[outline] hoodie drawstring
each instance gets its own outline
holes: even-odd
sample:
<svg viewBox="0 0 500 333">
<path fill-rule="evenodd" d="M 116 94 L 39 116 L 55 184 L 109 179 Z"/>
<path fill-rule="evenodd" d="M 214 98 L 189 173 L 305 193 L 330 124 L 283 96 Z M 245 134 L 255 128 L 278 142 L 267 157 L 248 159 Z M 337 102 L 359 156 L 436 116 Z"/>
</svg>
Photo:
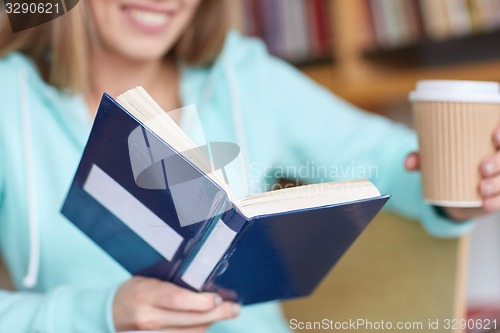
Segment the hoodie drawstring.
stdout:
<svg viewBox="0 0 500 333">
<path fill-rule="evenodd" d="M 23 143 L 25 163 L 27 200 L 28 204 L 29 236 L 30 249 L 29 256 L 29 262 L 26 274 L 22 282 L 25 288 L 32 288 L 37 284 L 40 260 L 39 235 L 39 223 L 36 209 L 35 194 L 34 169 L 34 164 L 31 131 L 31 122 L 29 110 L 29 106 L 27 84 L 27 74 L 25 70 L 20 73 L 20 87 L 21 109 L 22 123 Z"/>
</svg>

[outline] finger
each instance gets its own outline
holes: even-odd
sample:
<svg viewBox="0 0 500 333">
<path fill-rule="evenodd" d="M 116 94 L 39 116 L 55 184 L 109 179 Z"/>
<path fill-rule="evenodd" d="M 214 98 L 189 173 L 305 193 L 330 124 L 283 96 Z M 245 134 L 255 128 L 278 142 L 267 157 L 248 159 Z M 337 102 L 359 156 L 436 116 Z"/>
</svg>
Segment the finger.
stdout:
<svg viewBox="0 0 500 333">
<path fill-rule="evenodd" d="M 210 326 L 211 325 L 202 325 L 204 326 L 199 326 L 187 328 L 176 328 L 170 329 L 163 331 L 166 333 L 203 333 L 207 331 Z"/>
<path fill-rule="evenodd" d="M 498 126 L 495 130 L 493 136 L 493 141 L 498 150 L 499 148 L 500 150 L 500 126 Z"/>
<path fill-rule="evenodd" d="M 412 153 L 410 153 L 406 158 L 405 162 L 405 166 L 406 170 L 410 171 L 414 171 L 419 169 L 419 154 L 414 152 Z"/>
<path fill-rule="evenodd" d="M 156 331 L 154 332 L 163 331 L 178 331 L 188 329 L 195 331 L 202 331 L 202 329 L 206 329 L 211 323 L 198 324 L 195 322 L 179 325 L 175 318 L 182 312 L 179 312 L 157 308 L 146 306 L 148 307 L 143 307 L 135 313 L 133 328 L 139 331 Z"/>
<path fill-rule="evenodd" d="M 500 176 L 498 176 L 491 178 L 483 179 L 480 184 L 480 193 L 483 198 L 489 198 L 500 194 Z"/>
<path fill-rule="evenodd" d="M 483 160 L 480 167 L 481 174 L 486 178 L 489 178 L 497 175 L 500 174 L 500 152 L 499 152 L 494 155 L 490 156 Z"/>
<path fill-rule="evenodd" d="M 206 311 L 210 311 L 222 303 L 222 298 L 218 295 L 214 293 L 199 293 L 188 290 L 167 282 L 161 282 L 160 287 L 155 292 L 155 298 L 153 301 L 153 305 L 167 309 L 179 311 L 197 311 L 201 312 Z"/>
<path fill-rule="evenodd" d="M 494 212 L 500 210 L 500 196 L 497 195 L 497 196 L 492 197 L 485 200 L 483 205 L 485 210 L 489 212 Z"/>
<path fill-rule="evenodd" d="M 216 321 L 229 319 L 237 316 L 240 310 L 239 305 L 228 302 L 224 302 L 219 306 L 208 312 L 192 312 L 174 311 L 160 308 L 144 307 L 139 310 L 136 314 L 135 325 L 138 329 L 149 331 L 167 330 L 172 328 L 181 329 L 196 327 L 202 327 L 211 324 Z"/>
<path fill-rule="evenodd" d="M 168 322 L 168 325 L 183 328 L 181 327 L 201 326 L 210 324 L 216 321 L 231 319 L 237 316 L 240 311 L 240 306 L 237 304 L 229 302 L 224 302 L 219 306 L 208 312 L 190 312 L 165 310 L 165 317 Z"/>
<path fill-rule="evenodd" d="M 447 216 L 451 218 L 456 222 L 462 222 L 471 219 L 471 218 L 481 216 L 487 213 L 487 211 L 482 207 L 472 208 L 466 207 L 468 208 L 462 207 L 442 207 Z"/>
</svg>

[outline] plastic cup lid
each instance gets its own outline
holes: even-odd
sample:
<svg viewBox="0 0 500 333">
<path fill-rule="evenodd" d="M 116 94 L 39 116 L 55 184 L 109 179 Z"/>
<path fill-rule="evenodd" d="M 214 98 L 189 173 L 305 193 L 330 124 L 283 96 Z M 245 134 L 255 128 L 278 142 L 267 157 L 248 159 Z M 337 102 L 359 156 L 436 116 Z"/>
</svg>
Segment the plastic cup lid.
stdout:
<svg viewBox="0 0 500 333">
<path fill-rule="evenodd" d="M 409 94 L 409 98 L 410 102 L 461 102 L 484 103 L 500 103 L 500 84 L 496 82 L 482 81 L 445 80 L 425 80 L 417 82 L 416 89 Z"/>
</svg>

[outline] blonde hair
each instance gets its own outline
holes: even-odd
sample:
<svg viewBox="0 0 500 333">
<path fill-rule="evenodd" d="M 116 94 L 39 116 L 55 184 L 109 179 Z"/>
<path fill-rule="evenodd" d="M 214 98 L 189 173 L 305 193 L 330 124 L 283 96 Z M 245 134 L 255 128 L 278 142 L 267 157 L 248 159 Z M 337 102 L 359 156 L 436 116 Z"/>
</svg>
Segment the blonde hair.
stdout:
<svg viewBox="0 0 500 333">
<path fill-rule="evenodd" d="M 82 0 L 79 5 L 64 15 L 46 24 L 16 33 L 12 33 L 6 15 L 0 15 L 0 58 L 14 51 L 23 53 L 34 61 L 38 66 L 44 79 L 50 84 L 58 88 L 72 92 L 85 92 L 88 88 L 88 52 L 90 45 L 90 30 L 86 23 L 88 14 Z M 172 50 L 174 56 L 183 60 L 189 65 L 198 66 L 211 65 L 222 49 L 227 28 L 226 21 L 226 5 L 225 0 L 201 0 L 201 1 L 193 20 Z"/>
</svg>

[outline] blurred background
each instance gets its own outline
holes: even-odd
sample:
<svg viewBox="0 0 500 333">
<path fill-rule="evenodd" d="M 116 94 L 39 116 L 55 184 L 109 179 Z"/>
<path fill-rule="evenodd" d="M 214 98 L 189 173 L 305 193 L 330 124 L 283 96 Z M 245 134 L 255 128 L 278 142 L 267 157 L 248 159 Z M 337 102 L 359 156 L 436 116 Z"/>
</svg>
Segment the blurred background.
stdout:
<svg viewBox="0 0 500 333">
<path fill-rule="evenodd" d="M 230 0 L 230 18 L 232 27 L 247 35 L 259 37 L 265 41 L 270 52 L 296 66 L 311 78 L 357 106 L 386 116 L 412 126 L 411 109 L 406 97 L 419 79 L 454 79 L 500 81 L 500 0 Z M 284 307 L 291 318 L 306 308 L 314 309 L 308 318 L 320 318 L 317 311 L 326 316 L 345 311 L 338 318 L 366 316 L 384 320 L 392 310 L 394 318 L 409 319 L 453 316 L 468 318 L 488 318 L 500 320 L 500 214 L 480 220 L 470 238 L 454 241 L 442 240 L 437 243 L 419 230 L 397 230 L 403 224 L 390 222 L 398 217 L 391 216 L 378 219 L 328 278 L 315 300 L 289 304 Z M 456 331 L 481 332 L 487 330 L 471 327 Z M 388 295 L 401 292 L 404 296 L 401 300 Z M 390 280 L 374 284 L 371 278 Z M 404 241 L 393 241 L 389 237 L 404 238 Z M 387 270 L 386 275 L 380 275 L 380 270 Z M 341 295 L 344 299 L 336 302 Z"/>
<path fill-rule="evenodd" d="M 411 109 L 406 97 L 420 79 L 500 80 L 500 0 L 229 0 L 231 26 L 245 34 L 263 39 L 272 53 L 296 66 L 314 80 L 350 102 L 371 112 L 375 112 L 412 126 Z M 497 319 L 497 329 L 500 324 L 500 214 L 480 220 L 471 235 L 460 239 L 436 239 L 425 233 L 415 221 L 405 221 L 399 216 L 387 213 L 377 217 L 329 275 L 312 297 L 283 303 L 287 317 L 302 320 L 357 320 L 423 322 L 456 318 L 484 318 Z M 461 329 L 459 324 L 456 330 L 440 328 L 439 332 L 484 332 L 476 326 Z M 8 285 L 4 269 L 0 266 L 0 286 Z M 421 329 L 406 329 L 407 332 L 436 332 L 425 327 Z"/>
</svg>

